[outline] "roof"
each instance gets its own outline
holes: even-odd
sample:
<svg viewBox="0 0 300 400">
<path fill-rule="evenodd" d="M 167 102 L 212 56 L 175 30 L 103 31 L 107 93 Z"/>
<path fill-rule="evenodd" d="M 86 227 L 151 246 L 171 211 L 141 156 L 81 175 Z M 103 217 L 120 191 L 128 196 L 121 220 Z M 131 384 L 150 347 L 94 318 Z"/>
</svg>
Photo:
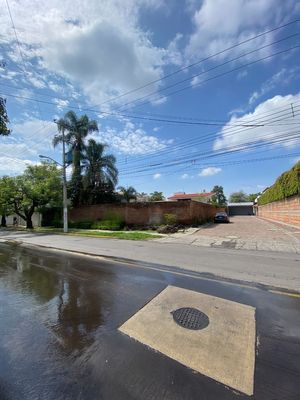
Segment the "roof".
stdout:
<svg viewBox="0 0 300 400">
<path fill-rule="evenodd" d="M 215 194 L 212 192 L 203 192 L 201 193 L 176 193 L 172 196 L 167 199 L 172 200 L 187 199 L 196 198 L 204 198 L 213 196 Z"/>
<path fill-rule="evenodd" d="M 229 208 L 231 206 L 253 206 L 253 202 L 239 202 L 237 203 L 228 203 Z"/>
</svg>

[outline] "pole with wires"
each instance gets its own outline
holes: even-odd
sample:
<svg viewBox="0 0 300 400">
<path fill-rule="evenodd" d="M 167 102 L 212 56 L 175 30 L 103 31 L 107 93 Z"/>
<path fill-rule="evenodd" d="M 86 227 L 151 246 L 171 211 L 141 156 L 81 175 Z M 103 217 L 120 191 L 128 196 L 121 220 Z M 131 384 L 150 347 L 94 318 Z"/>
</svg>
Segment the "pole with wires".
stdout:
<svg viewBox="0 0 300 400">
<path fill-rule="evenodd" d="M 68 216 L 67 197 L 67 185 L 66 174 L 65 145 L 65 140 L 64 127 L 62 130 L 62 134 L 63 154 L 62 158 L 63 172 L 63 229 L 64 233 L 68 233 Z"/>
</svg>

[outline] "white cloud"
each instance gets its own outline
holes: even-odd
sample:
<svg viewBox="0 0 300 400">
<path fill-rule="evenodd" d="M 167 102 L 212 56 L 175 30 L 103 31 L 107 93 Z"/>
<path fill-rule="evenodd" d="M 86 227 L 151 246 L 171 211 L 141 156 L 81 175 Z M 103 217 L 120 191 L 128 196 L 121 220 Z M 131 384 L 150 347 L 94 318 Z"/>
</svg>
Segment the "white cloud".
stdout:
<svg viewBox="0 0 300 400">
<path fill-rule="evenodd" d="M 179 51 L 180 43 L 183 39 L 183 35 L 179 33 L 177 33 L 175 37 L 169 44 L 167 49 L 168 51 L 168 59 L 172 64 L 177 65 L 181 65 L 183 62 L 182 58 L 182 54 L 180 50 Z"/>
<path fill-rule="evenodd" d="M 221 168 L 213 167 L 208 167 L 204 169 L 199 173 L 199 176 L 203 177 L 215 175 L 222 171 L 222 169 Z"/>
<path fill-rule="evenodd" d="M 0 175 L 6 175 L 10 176 L 22 173 L 28 165 L 35 165 L 39 163 L 40 162 L 35 162 L 31 160 L 25 159 L 21 159 L 4 156 L 0 156 Z"/>
<path fill-rule="evenodd" d="M 156 173 L 153 175 L 153 179 L 158 180 L 156 179 L 160 179 L 162 175 L 160 173 Z"/>
<path fill-rule="evenodd" d="M 46 87 L 46 83 L 44 79 L 43 79 L 35 73 L 31 72 L 27 72 L 25 75 L 25 78 L 26 76 L 28 82 L 33 86 L 38 89 L 42 89 Z M 26 79 L 23 80 L 26 82 Z"/>
<path fill-rule="evenodd" d="M 198 59 L 200 53 L 202 58 L 216 53 L 237 43 L 248 39 L 266 30 L 283 22 L 283 15 L 293 15 L 293 13 L 299 11 L 299 5 L 294 1 L 280 2 L 277 0 L 215 0 L 213 1 L 205 0 L 194 8 L 193 19 L 194 29 L 186 49 L 187 58 Z M 271 42 L 276 33 L 273 33 L 259 38 L 243 45 L 243 53 Z M 230 56 L 230 58 L 242 50 L 237 48 L 219 56 L 222 58 Z M 273 50 L 269 48 L 256 53 L 255 57 L 267 54 Z"/>
<path fill-rule="evenodd" d="M 12 135 L 1 138 L 1 154 L 5 156 L 3 158 L 2 156 L 1 173 L 7 173 L 11 169 L 12 173 L 20 172 L 26 163 L 29 162 L 35 163 L 40 153 L 46 154 L 46 155 L 53 151 L 52 140 L 57 130 L 57 128 L 54 122 L 40 120 L 31 118 L 33 119 L 26 119 L 25 121 L 12 124 Z M 5 157 L 9 160 L 5 165 Z M 14 161 L 16 166 L 11 167 Z M 27 159 L 32 157 L 32 161 Z"/>
<path fill-rule="evenodd" d="M 289 69 L 283 68 L 282 69 L 265 82 L 263 84 L 260 89 L 260 90 L 253 92 L 249 99 L 249 104 L 251 105 L 269 92 L 276 88 L 280 85 L 281 86 L 288 84 L 298 73 L 299 68 L 293 68 Z"/>
<path fill-rule="evenodd" d="M 31 118 L 33 119 L 28 119 L 23 122 L 13 123 L 13 135 L 21 139 L 30 147 L 39 149 L 43 149 L 47 146 L 51 146 L 52 140 L 54 136 L 57 132 L 57 128 L 56 124 L 52 121 L 45 120 L 41 120 L 36 118 Z"/>
<path fill-rule="evenodd" d="M 240 80 L 244 78 L 248 75 L 248 71 L 247 70 L 243 70 L 239 72 L 238 71 L 237 78 L 239 80 Z"/>
<path fill-rule="evenodd" d="M 193 77 L 191 81 L 191 85 L 194 87 L 195 86 L 199 86 L 200 81 L 201 83 L 201 78 L 200 76 L 196 76 L 194 77 Z"/>
<path fill-rule="evenodd" d="M 60 110 L 63 110 L 64 109 L 69 105 L 69 101 L 67 100 L 60 99 L 56 98 L 55 100 L 54 98 L 54 102 L 57 104 L 57 108 Z"/>
<path fill-rule="evenodd" d="M 164 149 L 167 145 L 172 143 L 172 140 L 162 140 L 155 136 L 147 134 L 145 130 L 142 127 L 138 126 L 131 122 L 125 121 L 124 127 L 122 129 L 118 130 L 115 128 L 110 127 L 101 129 L 94 137 L 99 140 L 103 141 L 113 148 L 118 152 L 130 155 L 137 154 L 145 154 L 156 151 Z"/>
<path fill-rule="evenodd" d="M 52 0 L 47 3 L 47 7 L 40 1 L 25 0 L 20 4 L 18 0 L 10 0 L 10 6 L 18 31 L 18 35 L 25 63 L 31 62 L 35 63 L 48 74 L 53 74 L 77 83 L 92 103 L 98 104 L 108 99 L 158 79 L 162 76 L 164 65 L 172 63 L 179 64 L 181 60 L 178 50 L 178 42 L 181 38 L 180 33 L 170 43 L 168 48 L 157 47 L 152 43 L 151 32 L 146 32 L 140 24 L 139 18 L 141 11 L 146 9 L 156 12 L 164 5 L 164 1 L 144 0 L 91 0 L 84 2 L 77 0 Z M 10 57 L 15 62 L 21 61 L 7 12 L 3 12 L 0 16 L 0 32 L 11 45 Z M 41 78 L 46 73 L 42 73 L 28 78 L 35 87 L 42 88 L 44 84 Z M 158 88 L 158 83 L 138 92 L 139 97 L 147 94 Z M 137 97 L 137 92 L 122 99 L 123 102 Z M 57 90 L 52 84 L 52 90 Z"/>
<path fill-rule="evenodd" d="M 297 108 L 293 114 L 291 103 L 295 103 L 300 101 L 300 92 L 299 94 L 282 96 L 278 95 L 259 104 L 252 113 L 248 113 L 240 116 L 232 116 L 228 123 L 222 129 L 219 133 L 213 147 L 216 150 L 234 146 L 243 147 L 246 143 L 250 143 L 258 141 L 265 142 L 275 139 L 288 132 L 292 133 L 297 131 L 297 124 L 300 125 L 300 115 Z M 265 126 L 253 127 L 245 127 L 233 128 L 232 125 L 237 124 L 256 124 L 264 125 Z M 292 146 L 298 144 L 294 141 L 292 142 L 287 140 L 281 143 L 282 146 Z M 272 117 L 273 113 L 284 110 L 284 113 L 276 114 Z"/>
<path fill-rule="evenodd" d="M 185 173 L 181 175 L 181 179 L 185 179 L 184 180 L 189 178 L 189 174 Z"/>
</svg>

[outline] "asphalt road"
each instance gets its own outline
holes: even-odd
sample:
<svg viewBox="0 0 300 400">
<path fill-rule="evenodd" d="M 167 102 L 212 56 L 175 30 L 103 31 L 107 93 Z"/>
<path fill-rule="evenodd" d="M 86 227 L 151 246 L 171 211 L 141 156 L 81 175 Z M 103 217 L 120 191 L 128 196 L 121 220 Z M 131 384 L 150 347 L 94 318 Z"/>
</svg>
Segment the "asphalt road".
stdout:
<svg viewBox="0 0 300 400">
<path fill-rule="evenodd" d="M 81 237 L 71 236 L 1 231 L 0 240 L 16 241 L 32 245 L 44 246 L 50 248 L 73 251 L 118 259 L 132 260 L 138 264 L 142 262 L 144 267 L 151 267 L 151 264 L 177 268 L 203 274 L 208 277 L 230 279 L 238 281 L 267 285 L 290 290 L 300 291 L 300 255 L 292 253 L 261 251 L 241 250 L 193 246 L 181 243 L 161 243 L 157 241 L 134 241 Z"/>
<path fill-rule="evenodd" d="M 258 287 L 247 287 L 236 284 L 204 279 L 198 274 L 167 272 L 158 265 L 155 270 L 140 266 L 61 253 L 36 250 L 0 244 L 0 400 L 75 400 L 120 400 L 155 400 L 239 400 L 253 398 L 259 400 L 295 400 L 300 398 L 300 297 L 279 293 L 274 293 Z M 163 331 L 164 348 L 168 355 L 155 349 L 156 344 L 148 345 L 141 340 L 130 337 L 122 327 L 144 310 L 144 321 L 151 327 L 146 333 L 151 336 L 164 321 L 145 311 L 156 300 L 156 311 L 167 309 L 167 297 L 161 304 L 158 299 L 171 287 L 175 294 L 174 305 L 183 297 L 187 307 L 192 305 L 192 297 L 200 296 L 202 306 L 209 318 L 209 325 L 200 331 L 193 331 L 177 326 L 168 311 L 166 315 L 170 328 Z M 200 345 L 191 351 L 191 358 L 197 361 L 196 370 L 176 360 L 182 346 L 171 347 L 174 337 L 184 348 L 200 339 L 203 352 L 214 355 L 201 359 Z M 254 366 L 251 359 L 246 365 L 248 380 L 246 390 L 241 383 L 244 378 L 243 370 L 234 365 L 234 357 L 244 358 L 241 352 L 245 342 L 254 353 Z M 254 314 L 256 320 L 247 325 L 249 330 L 236 332 L 234 321 L 238 323 L 252 319 Z M 224 384 L 223 372 L 234 377 L 233 387 Z M 226 353 L 226 347 L 230 344 L 232 351 Z M 202 341 L 207 335 L 211 335 L 210 340 Z M 184 290 L 184 294 L 178 297 L 176 293 Z M 210 376 L 216 369 L 215 379 Z M 252 334 L 255 341 L 248 340 Z M 226 356 L 222 356 L 222 346 Z M 217 334 L 221 326 L 222 332 Z M 253 391 L 253 396 L 247 395 Z"/>
</svg>

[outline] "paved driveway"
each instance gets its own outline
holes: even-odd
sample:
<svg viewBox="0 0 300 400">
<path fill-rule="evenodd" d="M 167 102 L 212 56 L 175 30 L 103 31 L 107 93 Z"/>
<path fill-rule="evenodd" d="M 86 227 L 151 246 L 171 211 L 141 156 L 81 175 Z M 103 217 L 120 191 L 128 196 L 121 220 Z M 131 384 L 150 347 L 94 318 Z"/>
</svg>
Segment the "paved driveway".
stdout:
<svg viewBox="0 0 300 400">
<path fill-rule="evenodd" d="M 231 224 L 211 224 L 203 227 L 191 233 L 180 233 L 162 240 L 171 241 L 188 243 L 192 245 L 200 246 L 219 247 L 236 249 L 259 250 L 278 251 L 300 253 L 300 229 L 295 228 L 285 225 L 264 220 L 254 216 L 236 216 L 231 218 Z"/>
</svg>

